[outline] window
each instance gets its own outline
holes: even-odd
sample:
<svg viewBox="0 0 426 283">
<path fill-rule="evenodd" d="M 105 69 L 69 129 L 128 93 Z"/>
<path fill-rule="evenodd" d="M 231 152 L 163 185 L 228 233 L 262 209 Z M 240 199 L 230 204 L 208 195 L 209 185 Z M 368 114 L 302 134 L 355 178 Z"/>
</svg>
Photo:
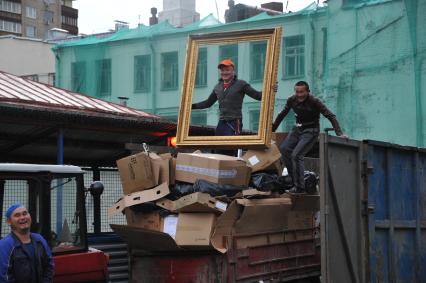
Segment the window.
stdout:
<svg viewBox="0 0 426 283">
<path fill-rule="evenodd" d="M 231 59 L 235 65 L 235 72 L 239 71 L 238 70 L 238 45 L 236 44 L 231 44 L 233 45 L 228 45 L 220 46 L 219 49 L 219 58 L 218 62 L 219 62 L 225 59 Z"/>
<path fill-rule="evenodd" d="M 134 59 L 134 92 L 148 92 L 150 91 L 151 69 L 151 56 L 149 55 L 142 55 L 140 56 L 135 56 Z"/>
<path fill-rule="evenodd" d="M 26 30 L 25 35 L 28 37 L 36 37 L 36 28 L 33 26 L 26 26 Z"/>
<path fill-rule="evenodd" d="M 266 56 L 266 52 L 267 44 L 266 42 L 259 42 L 257 43 L 252 43 L 250 47 L 251 47 L 251 69 L 250 78 L 252 82 L 259 81 L 263 81 L 264 72 L 264 68 Z"/>
<path fill-rule="evenodd" d="M 56 81 L 55 74 L 56 73 L 49 73 L 48 76 L 48 84 L 51 84 L 49 85 L 55 86 Z"/>
<path fill-rule="evenodd" d="M 304 56 L 305 46 L 304 35 L 295 36 L 287 37 L 283 39 L 283 50 L 284 60 L 283 72 L 284 78 L 292 78 L 297 77 L 304 76 L 305 72 L 305 60 Z"/>
<path fill-rule="evenodd" d="M 44 11 L 44 16 L 43 20 L 45 24 L 49 24 L 48 25 L 53 23 L 54 13 L 51 11 Z"/>
<path fill-rule="evenodd" d="M 33 7 L 27 6 L 26 9 L 26 17 L 34 19 L 36 19 L 37 10 Z"/>
<path fill-rule="evenodd" d="M 82 93 L 84 93 L 86 89 L 86 63 L 84 62 L 73 62 L 71 66 L 71 87 L 72 91 Z"/>
<path fill-rule="evenodd" d="M 62 15 L 61 18 L 61 23 L 64 24 L 73 26 L 77 26 L 77 18 L 74 18 Z"/>
<path fill-rule="evenodd" d="M 21 78 L 27 79 L 38 82 L 39 80 L 39 76 L 36 74 L 32 75 L 21 76 L 23 77 Z"/>
<path fill-rule="evenodd" d="M 12 13 L 21 14 L 21 5 L 22 4 L 18 3 L 4 0 L 0 0 L 0 10 Z"/>
<path fill-rule="evenodd" d="M 191 125 L 207 125 L 207 114 L 205 110 L 195 110 L 191 111 L 191 119 L 190 121 Z"/>
<path fill-rule="evenodd" d="M 12 22 L 3 20 L 0 20 L 0 30 L 6 31 L 14 33 L 21 33 L 21 24 L 16 22 Z"/>
<path fill-rule="evenodd" d="M 203 87 L 207 86 L 207 48 L 200 48 L 198 52 L 198 57 L 195 82 L 195 87 Z"/>
<path fill-rule="evenodd" d="M 97 96 L 109 96 L 111 93 L 111 59 L 103 59 L 105 60 L 100 60 L 96 61 L 97 77 Z"/>
<path fill-rule="evenodd" d="M 249 111 L 249 116 L 250 126 L 249 124 L 250 130 L 257 132 L 258 130 L 259 125 L 260 111 L 259 109 L 254 109 Z"/>
<path fill-rule="evenodd" d="M 172 90 L 177 88 L 178 86 L 178 52 L 167 52 L 169 53 L 165 53 L 161 54 L 161 86 L 162 90 Z"/>
</svg>

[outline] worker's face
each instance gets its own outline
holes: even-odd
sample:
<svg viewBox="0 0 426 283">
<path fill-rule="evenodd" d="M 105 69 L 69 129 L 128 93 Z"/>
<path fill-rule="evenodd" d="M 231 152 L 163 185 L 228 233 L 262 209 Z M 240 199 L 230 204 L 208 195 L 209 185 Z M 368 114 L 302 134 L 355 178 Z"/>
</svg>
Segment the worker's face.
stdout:
<svg viewBox="0 0 426 283">
<path fill-rule="evenodd" d="M 30 229 L 32 220 L 30 215 L 26 208 L 24 207 L 20 207 L 16 209 L 15 209 L 11 216 L 7 219 L 7 223 L 10 225 L 12 230 L 21 234 L 28 232 Z"/>
<path fill-rule="evenodd" d="M 295 93 L 297 100 L 301 102 L 305 100 L 309 94 L 309 93 L 306 86 L 296 86 L 294 87 Z"/>
<path fill-rule="evenodd" d="M 221 78 L 224 82 L 228 82 L 232 80 L 234 76 L 234 67 L 232 66 L 223 66 L 220 68 L 220 72 Z"/>
</svg>

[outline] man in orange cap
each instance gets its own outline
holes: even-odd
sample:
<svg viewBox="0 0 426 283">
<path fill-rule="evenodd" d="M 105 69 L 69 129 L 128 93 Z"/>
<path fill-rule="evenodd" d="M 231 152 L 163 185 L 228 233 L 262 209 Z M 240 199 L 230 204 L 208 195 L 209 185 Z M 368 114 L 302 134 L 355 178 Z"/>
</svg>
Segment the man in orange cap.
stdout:
<svg viewBox="0 0 426 283">
<path fill-rule="evenodd" d="M 231 59 L 224 59 L 219 63 L 218 68 L 220 71 L 220 78 L 210 95 L 206 100 L 192 104 L 192 109 L 203 109 L 211 107 L 216 101 L 219 101 L 219 107 L 220 115 L 218 124 L 215 133 L 218 136 L 228 136 L 239 135 L 242 129 L 242 105 L 245 94 L 256 100 L 260 101 L 262 97 L 262 92 L 253 89 L 246 81 L 238 79 L 235 73 L 234 64 Z M 274 86 L 274 91 L 276 92 L 278 86 Z"/>
</svg>

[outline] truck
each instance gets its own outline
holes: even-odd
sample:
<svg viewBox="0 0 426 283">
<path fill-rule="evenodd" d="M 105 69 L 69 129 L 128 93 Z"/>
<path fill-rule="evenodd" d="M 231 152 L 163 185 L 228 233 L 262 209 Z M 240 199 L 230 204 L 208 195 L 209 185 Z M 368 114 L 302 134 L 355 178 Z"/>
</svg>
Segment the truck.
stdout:
<svg viewBox="0 0 426 283">
<path fill-rule="evenodd" d="M 314 166 L 319 176 L 320 214 L 320 228 L 318 237 L 309 237 L 279 244 L 269 243 L 259 246 L 253 245 L 240 248 L 238 242 L 247 237 L 263 237 L 270 240 L 277 234 L 267 233 L 233 235 L 227 239 L 229 250 L 224 254 L 214 251 L 192 251 L 174 250 L 172 242 L 162 239 L 164 233 L 135 228 L 126 229 L 125 226 L 112 225 L 112 229 L 128 243 L 130 265 L 129 276 L 133 282 L 331 282 L 339 283 L 344 282 L 362 283 L 373 282 L 426 282 L 426 250 L 425 246 L 426 200 L 426 149 L 396 145 L 391 143 L 368 140 L 352 140 L 321 134 L 316 148 L 318 158 L 309 160 Z M 302 231 L 283 230 L 273 233 L 282 233 L 281 237 L 287 233 L 301 233 Z"/>
<path fill-rule="evenodd" d="M 32 217 L 31 231 L 39 233 L 45 238 L 52 250 L 55 267 L 54 272 L 54 282 L 60 283 L 75 282 L 108 282 L 108 255 L 99 250 L 88 248 L 85 200 L 87 194 L 99 195 L 103 189 L 101 184 L 97 183 L 86 190 L 84 186 L 83 171 L 80 167 L 68 165 L 51 165 L 33 164 L 1 163 L 0 168 L 0 205 L 3 212 L 12 204 L 18 202 L 26 206 Z M 10 232 L 9 228 L 2 219 L 4 213 L 0 213 L 1 236 L 3 237 Z"/>
</svg>

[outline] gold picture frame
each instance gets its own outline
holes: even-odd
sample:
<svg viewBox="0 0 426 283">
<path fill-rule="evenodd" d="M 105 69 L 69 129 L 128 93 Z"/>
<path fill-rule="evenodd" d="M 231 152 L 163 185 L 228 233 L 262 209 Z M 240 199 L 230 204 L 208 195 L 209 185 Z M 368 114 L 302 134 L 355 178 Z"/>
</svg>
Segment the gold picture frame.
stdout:
<svg viewBox="0 0 426 283">
<path fill-rule="evenodd" d="M 266 147 L 270 142 L 272 129 L 272 122 L 274 109 L 275 93 L 272 89 L 277 81 L 277 74 L 281 40 L 282 28 L 271 28 L 265 29 L 237 31 L 217 33 L 190 35 L 188 39 L 187 50 L 180 108 L 178 119 L 176 142 L 177 147 L 204 148 L 253 148 Z M 190 122 L 192 107 L 192 100 L 194 93 L 194 89 L 199 46 L 216 45 L 258 42 L 267 42 L 263 79 L 262 96 L 259 117 L 259 125 L 257 134 L 253 135 L 221 136 L 189 136 Z"/>
</svg>

